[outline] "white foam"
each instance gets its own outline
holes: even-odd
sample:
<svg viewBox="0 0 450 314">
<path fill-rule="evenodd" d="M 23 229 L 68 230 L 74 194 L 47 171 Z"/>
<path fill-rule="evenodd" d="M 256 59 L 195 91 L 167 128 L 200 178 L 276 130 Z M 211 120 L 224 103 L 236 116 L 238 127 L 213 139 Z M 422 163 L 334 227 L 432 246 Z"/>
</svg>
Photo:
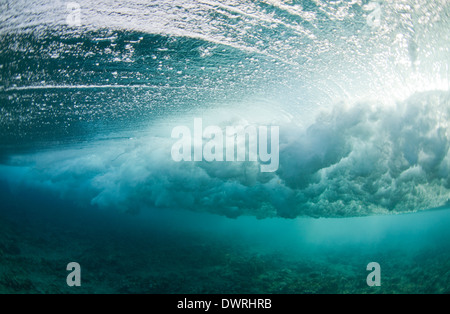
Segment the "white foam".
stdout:
<svg viewBox="0 0 450 314">
<path fill-rule="evenodd" d="M 291 217 L 301 216 L 326 217 L 360 216 L 381 213 L 416 211 L 444 205 L 450 198 L 450 126 L 442 121 L 450 121 L 450 96 L 448 92 L 430 92 L 416 95 L 394 107 L 375 106 L 366 102 L 348 106 L 336 106 L 332 112 L 324 113 L 308 126 L 285 120 L 280 126 L 280 169 L 275 173 L 261 173 L 257 164 L 248 162 L 174 162 L 170 155 L 174 140 L 170 138 L 171 126 L 166 124 L 151 136 L 100 142 L 85 148 L 13 157 L 10 163 L 21 167 L 20 185 L 31 185 L 56 191 L 64 198 L 72 198 L 107 209 L 113 208 L 128 211 L 138 211 L 147 208 L 178 208 L 229 216 L 250 215 L 261 218 L 274 216 Z M 224 125 L 229 124 L 230 118 L 216 113 L 214 123 L 221 119 Z M 2 175 L 14 179 L 11 170 Z"/>
</svg>

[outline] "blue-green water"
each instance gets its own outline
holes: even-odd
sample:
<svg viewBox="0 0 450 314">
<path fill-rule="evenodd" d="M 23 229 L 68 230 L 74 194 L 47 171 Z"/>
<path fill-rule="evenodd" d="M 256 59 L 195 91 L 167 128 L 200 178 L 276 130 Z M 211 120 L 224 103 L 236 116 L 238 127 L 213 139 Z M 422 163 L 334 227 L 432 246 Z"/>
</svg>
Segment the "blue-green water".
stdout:
<svg viewBox="0 0 450 314">
<path fill-rule="evenodd" d="M 3 1 L 0 6 L 0 292 L 43 293 L 442 293 L 450 293 L 450 208 L 450 71 L 450 5 L 445 1 L 239 1 L 77 1 L 80 11 L 68 10 L 66 1 Z M 279 126 L 279 166 L 276 172 L 262 172 L 258 162 L 173 162 L 171 129 L 184 124 L 192 129 L 194 118 L 202 118 L 204 126 Z M 66 265 L 74 260 L 82 266 L 82 287 L 68 287 Z M 377 261 L 381 267 L 381 287 L 366 285 L 368 263 Z M 80 23 L 72 23 L 76 13 Z"/>
</svg>

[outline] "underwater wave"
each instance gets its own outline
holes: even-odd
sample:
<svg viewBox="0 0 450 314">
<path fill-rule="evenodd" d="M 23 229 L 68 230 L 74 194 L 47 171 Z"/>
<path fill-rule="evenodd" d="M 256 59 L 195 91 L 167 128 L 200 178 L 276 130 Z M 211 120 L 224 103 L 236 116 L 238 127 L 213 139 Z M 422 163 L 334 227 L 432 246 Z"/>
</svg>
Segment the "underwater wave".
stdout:
<svg viewBox="0 0 450 314">
<path fill-rule="evenodd" d="M 324 113 L 313 123 L 306 127 L 299 126 L 294 120 L 280 125 L 280 168 L 274 173 L 260 173 L 260 164 L 253 162 L 174 162 L 169 154 L 175 141 L 170 137 L 171 129 L 167 123 L 149 129 L 147 133 L 136 138 L 111 139 L 104 141 L 93 141 L 88 145 L 10 157 L 9 166 L 2 169 L 3 176 L 10 177 L 16 187 L 44 187 L 64 198 L 97 206 L 135 212 L 148 208 L 180 208 L 229 216 L 252 215 L 261 218 L 277 216 L 293 218 L 299 216 L 328 217 L 343 217 L 416 211 L 445 205 L 450 200 L 450 93 L 437 91 L 415 95 L 393 107 L 380 107 L 375 104 L 362 103 L 335 106 L 332 112 Z M 244 126 L 250 122 L 242 117 L 227 117 L 225 112 L 215 112 L 215 123 L 224 128 L 231 123 Z M 217 115 L 225 119 L 218 122 Z"/>
<path fill-rule="evenodd" d="M 14 190 L 31 186 L 80 203 L 132 212 L 153 208 L 180 208 L 229 216 L 251 215 L 260 218 L 279 216 L 345 217 L 414 211 L 443 206 L 450 199 L 449 114 L 449 4 L 445 1 L 383 1 L 375 21 L 368 19 L 374 10 L 368 1 L 327 2 L 319 1 L 167 1 L 77 1 L 81 9 L 80 25 L 67 25 L 68 11 L 65 1 L 8 1 L 1 4 L 0 35 L 0 110 L 2 179 Z M 280 165 L 276 173 L 260 173 L 258 163 L 244 162 L 220 163 L 214 162 L 176 163 L 169 157 L 173 141 L 169 133 L 175 125 L 190 125 L 195 117 L 203 117 L 205 123 L 224 127 L 228 125 L 280 125 Z"/>
</svg>

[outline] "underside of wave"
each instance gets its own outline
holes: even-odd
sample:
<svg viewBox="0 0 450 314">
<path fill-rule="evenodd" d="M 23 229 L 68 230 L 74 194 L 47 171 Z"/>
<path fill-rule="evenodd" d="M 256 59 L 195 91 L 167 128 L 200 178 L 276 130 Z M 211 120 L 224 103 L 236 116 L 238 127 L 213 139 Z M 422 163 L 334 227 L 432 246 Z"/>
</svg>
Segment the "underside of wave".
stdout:
<svg viewBox="0 0 450 314">
<path fill-rule="evenodd" d="M 375 103 L 337 104 L 330 111 L 319 114 L 313 122 L 306 126 L 300 125 L 293 119 L 280 125 L 279 169 L 274 173 L 261 172 L 258 162 L 174 162 L 171 157 L 171 148 L 176 140 L 170 137 L 170 129 L 150 130 L 146 136 L 117 140 L 92 142 L 88 145 L 35 153 L 10 156 L 9 161 L 1 167 L 1 180 L 6 181 L 13 193 L 32 187 L 57 195 L 61 198 L 100 208 L 136 212 L 150 208 L 165 209 L 184 209 L 233 217 L 248 215 L 260 218 L 277 217 L 293 218 L 300 216 L 325 217 L 343 217 L 410 212 L 447 205 L 450 198 L 450 92 L 432 91 L 414 95 L 404 101 L 392 106 L 380 106 Z M 245 125 L 245 121 L 231 121 L 224 118 L 223 126 L 239 123 Z"/>
</svg>

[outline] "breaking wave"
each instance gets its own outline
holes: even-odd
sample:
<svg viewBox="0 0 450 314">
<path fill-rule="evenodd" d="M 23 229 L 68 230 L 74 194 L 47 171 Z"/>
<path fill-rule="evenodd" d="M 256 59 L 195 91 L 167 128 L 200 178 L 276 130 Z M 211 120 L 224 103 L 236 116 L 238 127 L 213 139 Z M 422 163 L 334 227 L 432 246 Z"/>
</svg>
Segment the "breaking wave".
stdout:
<svg viewBox="0 0 450 314">
<path fill-rule="evenodd" d="M 380 107 L 375 104 L 361 103 L 351 105 L 339 104 L 330 112 L 320 114 L 313 123 L 305 127 L 286 120 L 280 127 L 280 167 L 275 173 L 261 173 L 257 162 L 174 162 L 170 156 L 171 147 L 174 143 L 168 126 L 155 126 L 141 137 L 98 141 L 80 147 L 13 157 L 9 163 L 15 166 L 3 169 L 2 173 L 22 185 L 48 188 L 65 198 L 93 204 L 102 208 L 113 208 L 133 212 L 148 208 L 180 208 L 229 216 L 252 215 L 262 218 L 277 216 L 293 218 L 299 216 L 328 217 L 343 217 L 414 211 L 443 206 L 450 198 L 450 126 L 450 93 L 437 91 L 414 95 L 407 100 L 392 107 Z M 219 125 L 225 126 L 231 123 L 245 125 L 252 123 L 240 116 L 223 120 Z"/>
<path fill-rule="evenodd" d="M 366 1 L 206 1 L 131 1 L 125 4 L 117 1 L 78 1 L 81 8 L 81 26 L 68 26 L 66 2 L 34 0 L 1 3 L 0 27 L 1 177 L 13 189 L 32 187 L 84 204 L 133 212 L 151 208 L 180 208 L 229 216 L 250 215 L 262 218 L 277 216 L 343 217 L 416 211 L 445 205 L 450 197 L 449 123 L 450 117 L 449 71 L 449 4 L 444 1 L 383 1 L 376 22 L 368 19 L 374 8 Z M 278 125 L 280 129 L 280 166 L 275 173 L 261 173 L 256 162 L 174 162 L 169 155 L 174 142 L 169 133 L 175 125 L 192 123 L 194 117 L 202 117 L 206 123 L 217 125 Z"/>
</svg>

